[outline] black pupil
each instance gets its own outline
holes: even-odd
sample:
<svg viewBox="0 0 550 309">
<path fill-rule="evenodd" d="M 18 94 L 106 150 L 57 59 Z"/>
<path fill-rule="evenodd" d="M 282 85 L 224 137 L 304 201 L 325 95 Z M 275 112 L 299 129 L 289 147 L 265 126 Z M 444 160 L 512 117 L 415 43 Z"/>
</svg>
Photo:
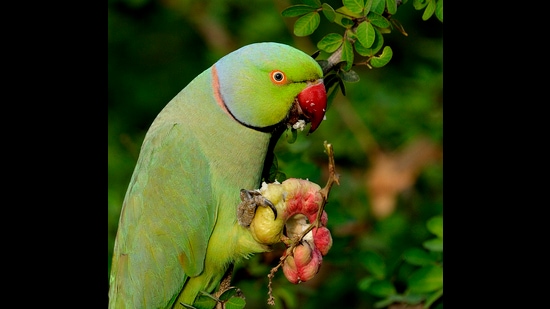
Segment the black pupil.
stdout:
<svg viewBox="0 0 550 309">
<path fill-rule="evenodd" d="M 278 73 L 280 72 L 274 74 L 275 81 L 276 79 L 276 81 L 280 81 L 284 78 L 283 77 L 282 73 Z"/>
</svg>

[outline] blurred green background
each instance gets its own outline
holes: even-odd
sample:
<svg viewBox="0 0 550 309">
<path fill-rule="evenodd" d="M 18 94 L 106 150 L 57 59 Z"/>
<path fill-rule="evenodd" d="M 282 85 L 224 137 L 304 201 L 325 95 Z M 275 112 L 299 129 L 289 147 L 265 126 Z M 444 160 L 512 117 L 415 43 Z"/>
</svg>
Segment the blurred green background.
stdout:
<svg viewBox="0 0 550 309">
<path fill-rule="evenodd" d="M 353 68 L 362 78 L 358 83 L 346 83 L 346 96 L 339 94 L 329 107 L 325 120 L 314 134 L 306 136 L 305 131 L 300 133 L 295 143 L 289 144 L 283 136 L 276 149 L 280 167 L 287 177 L 306 178 L 322 186 L 326 183 L 328 161 L 322 145 L 325 140 L 333 145 L 340 184 L 333 187 L 326 209 L 334 246 L 324 259 L 320 272 L 312 281 L 295 285 L 289 284 L 280 270 L 273 279 L 274 307 L 267 305 L 267 273 L 277 264 L 282 252 L 279 247 L 273 252 L 254 256 L 248 263 L 237 267 L 233 283 L 243 291 L 249 308 L 374 308 L 374 303 L 381 299 L 362 288 L 360 282 L 372 275 L 366 265 L 368 256 L 374 253 L 384 260 L 397 290 L 406 288 L 404 282 L 412 270 L 402 263 L 402 255 L 405 250 L 416 247 L 421 248 L 423 242 L 433 237 L 426 228 L 427 219 L 442 214 L 443 70 L 443 24 L 433 17 L 423 22 L 421 11 L 416 11 L 410 2 L 400 7 L 394 16 L 403 26 L 409 36 L 394 31 L 384 36 L 386 44 L 392 47 L 395 55 L 388 65 L 377 70 L 362 66 Z M 315 44 L 325 35 L 331 32 L 342 33 L 342 29 L 322 18 L 321 25 L 311 36 L 299 38 L 292 34 L 293 19 L 281 17 L 280 11 L 299 1 L 269 0 L 246 1 L 242 0 L 108 0 L 108 273 L 122 201 L 145 134 L 153 119 L 166 103 L 197 75 L 224 55 L 246 44 L 263 41 L 286 43 L 312 55 L 317 49 Z M 342 1 L 325 1 L 335 8 L 341 7 Z M 327 55 L 322 53 L 317 59 L 326 59 Z"/>
</svg>

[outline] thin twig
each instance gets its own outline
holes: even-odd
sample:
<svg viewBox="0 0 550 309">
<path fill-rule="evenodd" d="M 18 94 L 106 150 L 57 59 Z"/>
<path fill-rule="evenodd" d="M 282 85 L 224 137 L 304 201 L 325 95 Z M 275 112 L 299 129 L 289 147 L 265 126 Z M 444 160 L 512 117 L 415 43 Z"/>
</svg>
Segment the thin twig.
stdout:
<svg viewBox="0 0 550 309">
<path fill-rule="evenodd" d="M 267 303 L 270 305 L 275 305 L 274 298 L 272 292 L 272 279 L 274 278 L 275 274 L 278 270 L 283 264 L 285 259 L 286 259 L 286 254 L 285 256 L 280 258 L 280 263 L 273 268 L 272 268 L 269 274 L 268 275 L 269 282 L 268 283 L 268 299 Z"/>
</svg>

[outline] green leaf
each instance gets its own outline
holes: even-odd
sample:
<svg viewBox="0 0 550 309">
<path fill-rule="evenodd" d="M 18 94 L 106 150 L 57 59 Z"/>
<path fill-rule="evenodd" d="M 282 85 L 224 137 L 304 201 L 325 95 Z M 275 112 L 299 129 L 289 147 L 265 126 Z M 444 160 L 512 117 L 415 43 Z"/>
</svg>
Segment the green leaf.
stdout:
<svg viewBox="0 0 550 309">
<path fill-rule="evenodd" d="M 387 307 L 393 303 L 402 303 L 410 305 L 416 305 L 420 303 L 425 298 L 421 295 L 410 294 L 404 295 L 396 294 L 392 294 L 383 300 L 375 303 L 374 306 L 376 308 L 383 308 Z"/>
<path fill-rule="evenodd" d="M 325 16 L 330 22 L 334 22 L 336 17 L 336 15 L 335 11 L 329 4 L 325 3 L 323 3 L 322 6 L 322 11 Z"/>
<path fill-rule="evenodd" d="M 371 10 L 369 11 L 382 15 L 384 12 L 386 4 L 385 0 L 373 0 Z"/>
<path fill-rule="evenodd" d="M 276 175 L 275 173 L 275 176 L 272 182 L 276 181 L 281 182 L 282 182 L 287 179 L 287 178 L 286 174 L 280 171 L 279 172 L 278 171 Z"/>
<path fill-rule="evenodd" d="M 375 37 L 375 31 L 371 23 L 367 21 L 365 21 L 360 23 L 356 30 L 356 34 L 357 38 L 363 47 L 367 48 L 371 47 L 374 41 Z"/>
<path fill-rule="evenodd" d="M 421 249 L 417 248 L 411 248 L 403 253 L 403 256 L 404 260 L 410 264 L 420 266 L 428 265 L 433 263 L 436 261 L 434 257 L 427 252 Z"/>
<path fill-rule="evenodd" d="M 386 0 L 386 4 L 387 10 L 389 14 L 394 15 L 397 11 L 397 7 L 396 0 Z"/>
<path fill-rule="evenodd" d="M 428 240 L 424 242 L 423 241 L 423 246 L 427 249 L 431 251 L 442 252 L 443 250 L 443 242 L 442 238 L 433 238 L 435 239 Z"/>
<path fill-rule="evenodd" d="M 440 238 L 443 238 L 443 217 L 440 215 L 433 217 L 427 221 L 426 225 L 428 230 Z"/>
<path fill-rule="evenodd" d="M 346 18 L 342 18 L 341 21 L 341 25 L 344 26 L 344 27 L 349 29 L 350 28 L 354 25 L 354 21 L 350 19 Z"/>
<path fill-rule="evenodd" d="M 372 58 L 370 62 L 370 64 L 374 67 L 378 68 L 382 67 L 388 63 L 391 59 L 393 55 L 393 51 L 392 50 L 389 46 L 385 46 L 383 50 L 381 55 Z"/>
<path fill-rule="evenodd" d="M 245 299 L 238 297 L 233 297 L 224 303 L 224 308 L 227 309 L 241 309 L 245 307 L 246 303 Z"/>
<path fill-rule="evenodd" d="M 197 298 L 193 304 L 193 306 L 197 309 L 213 309 L 216 305 L 217 303 L 218 302 L 209 295 L 203 294 Z"/>
<path fill-rule="evenodd" d="M 391 24 L 386 18 L 379 14 L 373 12 L 369 12 L 367 16 L 368 20 L 372 23 L 373 26 L 376 26 L 382 28 L 386 28 L 390 27 Z"/>
<path fill-rule="evenodd" d="M 284 17 L 294 17 L 303 15 L 312 12 L 316 10 L 316 9 L 317 8 L 306 5 L 298 4 L 299 5 L 294 5 L 287 8 L 282 11 L 281 14 Z"/>
<path fill-rule="evenodd" d="M 416 10 L 420 10 L 424 8 L 428 3 L 429 0 L 413 0 L 413 6 Z"/>
<path fill-rule="evenodd" d="M 283 286 L 277 287 L 273 289 L 273 295 L 275 299 L 279 300 L 273 308 L 298 308 L 298 296 L 295 290 L 287 285 Z M 286 305 L 281 307 L 281 303 Z"/>
<path fill-rule="evenodd" d="M 285 181 L 287 177 L 284 173 L 280 171 L 278 164 L 278 160 L 276 156 L 274 154 L 273 159 L 273 161 L 270 168 L 269 175 L 268 174 L 269 179 L 263 179 L 267 182 L 274 182 L 276 179 L 280 182 Z M 288 133 L 288 130 L 284 131 Z M 297 137 L 297 132 L 296 135 Z"/>
<path fill-rule="evenodd" d="M 228 300 L 235 295 L 238 291 L 239 290 L 235 287 L 230 287 L 220 295 L 219 299 L 223 301 L 227 301 Z"/>
<path fill-rule="evenodd" d="M 384 261 L 381 256 L 373 252 L 366 252 L 365 256 L 363 259 L 363 264 L 366 268 L 375 278 L 379 279 L 383 279 L 385 278 L 386 266 Z"/>
<path fill-rule="evenodd" d="M 320 23 L 320 15 L 316 12 L 311 12 L 297 19 L 294 25 L 294 34 L 297 36 L 307 36 L 311 34 L 316 30 Z"/>
<path fill-rule="evenodd" d="M 339 10 L 335 10 L 335 17 L 333 21 L 335 23 L 345 28 L 347 28 L 352 27 L 347 25 L 350 21 L 346 16 L 342 15 L 342 14 Z M 353 25 L 353 23 L 351 20 L 351 25 Z M 348 21 L 343 21 L 346 20 Z"/>
<path fill-rule="evenodd" d="M 351 12 L 359 14 L 362 13 L 362 12 L 364 8 L 364 1 L 362 0 L 342 0 L 343 5 L 351 11 Z"/>
<path fill-rule="evenodd" d="M 345 35 L 349 41 L 353 43 L 353 42 L 357 40 L 357 36 L 356 33 L 351 30 L 352 29 L 348 29 L 345 31 Z"/>
<path fill-rule="evenodd" d="M 350 70 L 346 72 L 344 71 L 340 73 L 341 76 L 343 81 L 352 83 L 354 82 L 358 82 L 360 79 L 359 75 L 354 71 L 352 70 Z"/>
<path fill-rule="evenodd" d="M 410 305 L 414 305 L 418 304 L 424 300 L 424 295 L 411 293 L 406 294 L 408 295 L 403 295 L 400 297 L 399 298 L 399 302 L 403 302 L 408 304 Z"/>
<path fill-rule="evenodd" d="M 443 270 L 441 266 L 437 265 L 427 265 L 413 272 L 407 281 L 407 290 L 413 293 L 429 293 L 437 290 L 443 288 Z"/>
<path fill-rule="evenodd" d="M 437 2 L 435 14 L 438 19 L 442 22 L 443 22 L 443 0 L 441 0 L 437 1 Z"/>
<path fill-rule="evenodd" d="M 382 34 L 386 34 L 391 33 L 391 28 L 377 28 Z M 395 19 L 391 19 L 392 23 L 394 20 Z"/>
<path fill-rule="evenodd" d="M 348 40 L 344 40 L 344 43 L 342 51 L 342 61 L 346 61 L 346 66 L 345 64 L 344 70 L 346 71 L 350 70 L 353 64 L 354 58 L 353 47 L 350 41 Z"/>
<path fill-rule="evenodd" d="M 364 13 L 367 14 L 370 12 L 373 2 L 373 0 L 366 0 L 366 2 L 364 8 Z"/>
<path fill-rule="evenodd" d="M 394 303 L 396 301 L 391 297 L 392 296 L 388 297 L 375 303 L 374 304 L 374 308 L 385 308 Z"/>
<path fill-rule="evenodd" d="M 434 13 L 436 8 L 436 5 L 435 0 L 428 0 L 428 4 L 422 16 L 422 19 L 425 21 L 429 19 Z"/>
<path fill-rule="evenodd" d="M 390 281 L 386 280 L 378 280 L 371 283 L 367 290 L 370 294 L 380 297 L 386 297 L 396 293 L 395 287 L 394 286 Z"/>
<path fill-rule="evenodd" d="M 367 56 L 371 57 L 375 55 L 383 46 L 384 42 L 384 38 L 383 36 L 378 29 L 374 28 L 375 36 L 372 46 L 369 48 L 365 48 L 359 41 L 359 44 L 354 44 L 355 49 L 357 53 L 363 56 Z"/>
<path fill-rule="evenodd" d="M 424 303 L 424 308 L 430 308 L 431 305 L 443 295 L 443 288 L 438 290 L 426 297 L 426 299 Z"/>
<path fill-rule="evenodd" d="M 358 282 L 358 287 L 359 289 L 364 291 L 368 290 L 372 283 L 376 281 L 377 279 L 373 277 L 365 277 Z"/>
<path fill-rule="evenodd" d="M 335 33 L 330 33 L 325 36 L 317 43 L 317 47 L 320 49 L 329 53 L 333 53 L 335 51 L 342 45 L 343 41 L 343 36 L 339 34 Z"/>
<path fill-rule="evenodd" d="M 340 13 L 344 15 L 353 17 L 358 18 L 362 17 L 364 16 L 360 13 L 358 13 L 351 11 L 347 6 L 343 6 L 337 9 L 336 8 L 336 12 Z"/>
<path fill-rule="evenodd" d="M 291 132 L 290 136 L 287 137 L 287 141 L 289 144 L 293 144 L 296 141 L 297 137 L 297 130 L 295 129 L 291 129 L 290 132 Z"/>
<path fill-rule="evenodd" d="M 320 0 L 303 0 L 302 2 L 306 4 L 307 5 L 318 7 L 322 6 L 321 5 L 321 4 Z"/>
</svg>

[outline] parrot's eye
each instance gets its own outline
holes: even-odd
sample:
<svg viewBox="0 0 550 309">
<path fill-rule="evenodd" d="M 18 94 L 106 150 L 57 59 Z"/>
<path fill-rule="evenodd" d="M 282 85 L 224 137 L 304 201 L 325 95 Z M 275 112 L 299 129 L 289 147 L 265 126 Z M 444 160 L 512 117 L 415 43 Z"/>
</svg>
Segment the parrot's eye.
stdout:
<svg viewBox="0 0 550 309">
<path fill-rule="evenodd" d="M 271 72 L 271 79 L 273 83 L 278 84 L 284 84 L 286 81 L 286 77 L 284 73 L 280 71 L 276 70 L 275 70 Z"/>
</svg>

